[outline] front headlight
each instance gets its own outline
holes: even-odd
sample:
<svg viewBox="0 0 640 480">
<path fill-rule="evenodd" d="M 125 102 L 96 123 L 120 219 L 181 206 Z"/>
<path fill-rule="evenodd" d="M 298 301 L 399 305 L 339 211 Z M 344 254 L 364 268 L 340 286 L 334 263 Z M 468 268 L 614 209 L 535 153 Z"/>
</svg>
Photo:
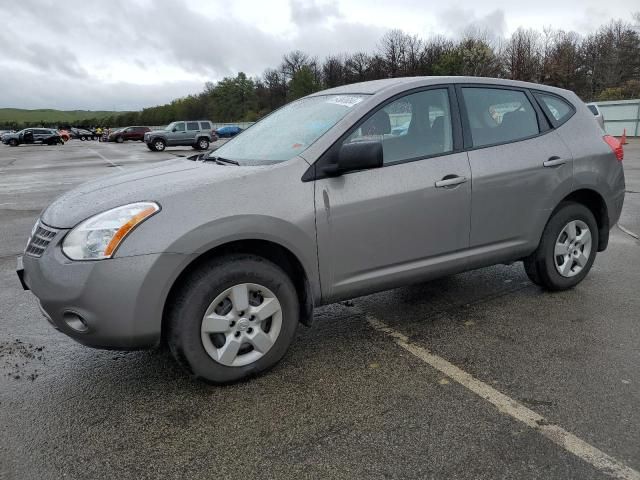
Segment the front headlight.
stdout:
<svg viewBox="0 0 640 480">
<path fill-rule="evenodd" d="M 160 206 L 154 202 L 138 202 L 114 208 L 91 217 L 74 227 L 66 236 L 62 244 L 63 253 L 72 260 L 97 260 L 111 258 L 120 244 L 129 233 L 140 224 L 160 210 Z"/>
</svg>

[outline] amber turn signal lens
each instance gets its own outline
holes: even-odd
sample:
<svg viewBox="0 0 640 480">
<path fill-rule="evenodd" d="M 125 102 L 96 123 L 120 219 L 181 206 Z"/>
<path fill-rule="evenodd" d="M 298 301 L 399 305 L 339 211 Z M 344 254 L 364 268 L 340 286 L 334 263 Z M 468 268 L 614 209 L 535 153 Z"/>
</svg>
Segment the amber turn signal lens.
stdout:
<svg viewBox="0 0 640 480">
<path fill-rule="evenodd" d="M 148 207 L 133 217 L 118 230 L 108 244 L 104 252 L 104 256 L 108 257 L 112 255 L 118 246 L 125 237 L 131 231 L 140 223 L 147 218 L 155 213 L 159 209 L 152 207 Z"/>
</svg>

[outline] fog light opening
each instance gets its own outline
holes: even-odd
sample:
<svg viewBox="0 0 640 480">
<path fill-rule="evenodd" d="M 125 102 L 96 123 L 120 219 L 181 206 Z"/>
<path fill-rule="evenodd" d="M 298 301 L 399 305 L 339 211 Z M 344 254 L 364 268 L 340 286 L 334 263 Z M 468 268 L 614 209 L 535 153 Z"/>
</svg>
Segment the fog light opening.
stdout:
<svg viewBox="0 0 640 480">
<path fill-rule="evenodd" d="M 88 326 L 85 320 L 81 316 L 74 312 L 66 311 L 63 315 L 63 319 L 68 326 L 73 330 L 80 333 L 84 333 L 88 331 Z"/>
</svg>

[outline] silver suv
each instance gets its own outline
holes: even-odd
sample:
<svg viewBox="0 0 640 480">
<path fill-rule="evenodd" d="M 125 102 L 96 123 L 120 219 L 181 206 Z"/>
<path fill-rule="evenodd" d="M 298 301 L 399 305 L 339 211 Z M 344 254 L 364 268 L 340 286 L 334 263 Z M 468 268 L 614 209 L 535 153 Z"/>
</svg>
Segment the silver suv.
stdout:
<svg viewBox="0 0 640 480">
<path fill-rule="evenodd" d="M 163 151 L 168 146 L 192 146 L 194 149 L 205 150 L 209 148 L 209 144 L 217 139 L 211 122 L 207 120 L 200 120 L 198 121 L 176 121 L 169 124 L 165 129 L 151 131 L 144 134 L 144 141 L 149 149 L 153 151 Z"/>
<path fill-rule="evenodd" d="M 523 82 L 459 77 L 394 78 L 351 85 L 316 93 L 282 107 L 208 155 L 173 160 L 93 181 L 66 193 L 47 208 L 35 226 L 17 270 L 24 286 L 34 291 L 47 318 L 58 329 L 85 345 L 106 348 L 144 348 L 167 342 L 176 359 L 194 376 L 216 384 L 235 381 L 268 369 L 284 356 L 300 323 L 311 325 L 314 306 L 490 265 L 521 260 L 531 281 L 547 290 L 564 290 L 579 284 L 589 272 L 597 253 L 606 249 L 610 230 L 619 218 L 624 198 L 623 150 L 616 140 L 604 134 L 583 102 L 570 91 Z"/>
</svg>

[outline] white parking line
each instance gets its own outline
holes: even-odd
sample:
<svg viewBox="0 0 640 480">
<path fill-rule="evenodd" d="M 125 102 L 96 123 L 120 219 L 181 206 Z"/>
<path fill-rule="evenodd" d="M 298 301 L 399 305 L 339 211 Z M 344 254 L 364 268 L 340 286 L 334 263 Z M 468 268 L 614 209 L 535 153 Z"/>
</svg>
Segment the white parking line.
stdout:
<svg viewBox="0 0 640 480">
<path fill-rule="evenodd" d="M 429 365 L 495 406 L 501 412 L 508 415 L 532 428 L 559 446 L 590 464 L 602 472 L 613 477 L 625 480 L 640 480 L 640 473 L 584 441 L 557 425 L 553 425 L 542 416 L 513 399 L 505 395 L 442 358 L 421 347 L 411 343 L 406 336 L 396 331 L 372 316 L 366 315 L 367 321 L 376 330 L 393 338 L 395 343 Z"/>
<path fill-rule="evenodd" d="M 618 228 L 628 235 L 634 237 L 632 238 L 640 239 L 640 235 L 637 234 L 631 231 L 619 224 L 618 223 Z"/>
<path fill-rule="evenodd" d="M 121 170 L 124 170 L 121 166 L 114 163 L 110 160 L 104 156 L 100 153 L 92 149 L 89 149 L 89 151 L 100 157 L 102 159 L 110 164 L 115 167 Z"/>
</svg>

